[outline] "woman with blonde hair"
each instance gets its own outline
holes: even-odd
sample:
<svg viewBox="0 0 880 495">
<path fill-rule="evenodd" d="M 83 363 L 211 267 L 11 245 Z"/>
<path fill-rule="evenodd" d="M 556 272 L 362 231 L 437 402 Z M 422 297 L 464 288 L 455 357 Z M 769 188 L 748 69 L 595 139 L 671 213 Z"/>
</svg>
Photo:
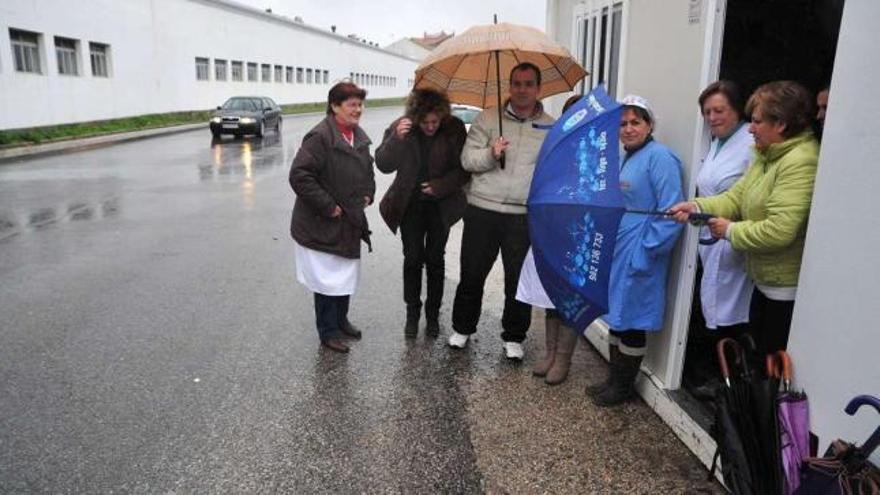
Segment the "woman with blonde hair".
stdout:
<svg viewBox="0 0 880 495">
<path fill-rule="evenodd" d="M 789 334 L 817 166 L 819 146 L 811 127 L 815 113 L 811 95 L 803 86 L 793 81 L 775 81 L 761 86 L 751 95 L 746 106 L 746 113 L 752 115 L 749 130 L 754 137 L 755 155 L 748 169 L 740 180 L 724 193 L 677 204 L 669 210 L 679 222 L 687 222 L 690 213 L 699 212 L 715 215 L 709 224 L 713 238 L 728 240 L 735 250 L 745 253 L 747 273 L 755 283 L 749 311 L 749 329 L 761 353 L 770 353 L 786 348 Z"/>
</svg>

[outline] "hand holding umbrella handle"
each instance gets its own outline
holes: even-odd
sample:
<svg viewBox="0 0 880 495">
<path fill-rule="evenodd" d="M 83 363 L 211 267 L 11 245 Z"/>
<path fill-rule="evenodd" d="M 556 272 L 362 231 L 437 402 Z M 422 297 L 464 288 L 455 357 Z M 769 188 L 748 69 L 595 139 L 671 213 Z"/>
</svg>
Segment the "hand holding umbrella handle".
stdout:
<svg viewBox="0 0 880 495">
<path fill-rule="evenodd" d="M 499 161 L 499 167 L 504 170 L 505 167 L 505 152 L 508 146 L 509 146 L 509 142 L 504 139 L 503 136 L 499 136 L 491 145 L 491 149 L 492 157 L 498 161 Z"/>
<path fill-rule="evenodd" d="M 695 226 L 699 226 L 706 225 L 710 220 L 716 217 L 710 214 L 704 213 L 695 213 L 689 213 L 688 218 L 688 222 Z"/>
</svg>

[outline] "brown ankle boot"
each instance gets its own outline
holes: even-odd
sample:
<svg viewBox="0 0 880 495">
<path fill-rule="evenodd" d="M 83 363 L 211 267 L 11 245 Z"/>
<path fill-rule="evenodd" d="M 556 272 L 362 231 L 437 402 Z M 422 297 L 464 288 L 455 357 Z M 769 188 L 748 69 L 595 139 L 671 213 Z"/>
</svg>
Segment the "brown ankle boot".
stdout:
<svg viewBox="0 0 880 495">
<path fill-rule="evenodd" d="M 533 367 L 533 375 L 543 377 L 547 374 L 553 363 L 557 350 L 557 340 L 560 328 L 561 320 L 554 317 L 547 317 L 545 320 L 545 337 L 546 353 L 544 358 Z"/>
<path fill-rule="evenodd" d="M 577 343 L 578 336 L 571 328 L 560 324 L 556 350 L 556 355 L 552 365 L 545 378 L 545 382 L 549 385 L 554 385 L 563 383 L 567 378 L 570 367 L 572 355 Z"/>
</svg>

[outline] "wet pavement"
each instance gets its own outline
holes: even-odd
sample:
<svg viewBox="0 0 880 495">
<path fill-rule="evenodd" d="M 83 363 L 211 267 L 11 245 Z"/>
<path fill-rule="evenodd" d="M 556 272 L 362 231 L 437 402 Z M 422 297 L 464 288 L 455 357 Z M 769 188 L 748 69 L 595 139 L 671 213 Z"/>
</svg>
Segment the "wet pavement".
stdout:
<svg viewBox="0 0 880 495">
<path fill-rule="evenodd" d="M 362 286 L 352 303 L 351 317 L 366 333 L 347 356 L 325 352 L 317 346 L 311 295 L 295 282 L 292 246 L 288 232 L 293 195 L 287 184 L 288 168 L 303 135 L 321 116 L 287 117 L 281 137 L 212 141 L 207 129 L 79 152 L 0 164 L 0 445 L 0 492 L 109 492 L 462 493 L 717 492 L 701 465 L 641 401 L 610 411 L 595 409 L 583 395 L 585 384 L 605 378 L 605 364 L 583 341 L 576 354 L 570 381 L 553 388 L 532 377 L 529 369 L 542 349 L 543 330 L 538 311 L 523 365 L 508 364 L 500 355 L 499 278 L 494 274 L 477 339 L 464 352 L 446 349 L 450 305 L 443 306 L 443 335 L 438 339 L 402 339 L 401 246 L 380 221 L 376 207 L 370 209 L 375 251 L 364 256 Z M 401 109 L 369 109 L 363 124 L 375 141 Z M 446 302 L 451 302 L 457 275 L 458 237 L 454 231 L 448 247 Z M 380 193 L 390 184 L 391 176 L 376 175 Z"/>
</svg>

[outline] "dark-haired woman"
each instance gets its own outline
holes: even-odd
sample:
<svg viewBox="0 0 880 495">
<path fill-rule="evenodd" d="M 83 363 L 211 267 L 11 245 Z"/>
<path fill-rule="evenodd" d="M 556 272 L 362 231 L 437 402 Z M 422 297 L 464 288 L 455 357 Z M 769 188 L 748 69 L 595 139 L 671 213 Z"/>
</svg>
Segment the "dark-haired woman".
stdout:
<svg viewBox="0 0 880 495">
<path fill-rule="evenodd" d="M 818 160 L 818 143 L 811 128 L 815 114 L 812 96 L 804 87 L 794 81 L 775 81 L 761 86 L 751 95 L 746 106 L 746 113 L 752 115 L 749 130 L 754 137 L 755 155 L 745 174 L 733 187 L 721 194 L 675 205 L 670 211 L 679 222 L 686 222 L 690 213 L 700 211 L 717 216 L 709 222 L 712 237 L 728 240 L 734 249 L 745 253 L 747 274 L 755 281 L 749 312 L 749 331 L 755 339 L 760 354 L 771 353 L 786 348 L 790 329 Z"/>
<path fill-rule="evenodd" d="M 705 197 L 721 194 L 732 187 L 745 172 L 751 159 L 754 141 L 744 120 L 744 110 L 737 86 L 729 81 L 722 80 L 710 84 L 701 94 L 698 100 L 703 116 L 712 136 L 711 145 L 696 178 L 698 196 Z M 721 335 L 734 335 L 742 331 L 747 323 L 753 284 L 745 271 L 745 253 L 734 250 L 728 241 L 722 240 L 712 243 L 708 228 L 704 226 L 699 247 L 699 253 L 703 269 L 700 292 L 702 311 L 708 329 L 718 330 Z"/>
<path fill-rule="evenodd" d="M 421 293 L 423 266 L 426 273 L 427 285 L 425 304 L 426 334 L 435 338 L 439 333 L 439 315 L 444 288 L 445 270 L 444 253 L 450 227 L 462 217 L 467 205 L 462 187 L 469 179 L 469 175 L 462 169 L 460 157 L 466 137 L 465 125 L 450 113 L 450 102 L 444 94 L 428 89 L 416 89 L 409 95 L 404 116 L 394 121 L 385 132 L 383 141 L 376 151 L 376 166 L 384 173 L 397 173 L 394 181 L 380 203 L 380 213 L 391 230 L 395 232 L 400 229 L 404 257 L 403 276 L 403 290 L 406 309 L 405 337 L 412 338 L 417 335 L 422 306 Z"/>
<path fill-rule="evenodd" d="M 317 328 L 322 347 L 344 354 L 350 350 L 342 340 L 343 336 L 356 339 L 361 339 L 361 332 L 348 321 L 349 300 L 359 282 L 361 241 L 369 243 L 369 230 L 364 209 L 371 204 L 375 193 L 375 183 L 369 147 L 371 142 L 359 125 L 366 92 L 351 82 L 341 82 L 331 88 L 328 95 L 327 117 L 306 134 L 291 167 L 289 181 L 296 195 L 291 224 L 291 233 L 295 243 L 297 280 L 314 293 Z"/>
<path fill-rule="evenodd" d="M 627 401 L 634 396 L 634 383 L 646 350 L 647 333 L 662 330 L 666 301 L 667 274 L 672 250 L 682 230 L 681 226 L 660 216 L 625 213 L 619 225 L 609 281 L 609 313 L 602 317 L 610 327 L 609 345 L 610 363 L 610 377 L 603 385 L 588 387 L 587 392 L 599 407 L 610 407 Z M 655 119 L 648 102 L 642 97 L 630 95 L 623 98 L 624 109 L 621 119 L 619 135 L 624 151 L 621 161 L 619 178 L 626 208 L 630 210 L 666 210 L 683 199 L 680 161 L 671 150 L 653 139 Z"/>
</svg>

